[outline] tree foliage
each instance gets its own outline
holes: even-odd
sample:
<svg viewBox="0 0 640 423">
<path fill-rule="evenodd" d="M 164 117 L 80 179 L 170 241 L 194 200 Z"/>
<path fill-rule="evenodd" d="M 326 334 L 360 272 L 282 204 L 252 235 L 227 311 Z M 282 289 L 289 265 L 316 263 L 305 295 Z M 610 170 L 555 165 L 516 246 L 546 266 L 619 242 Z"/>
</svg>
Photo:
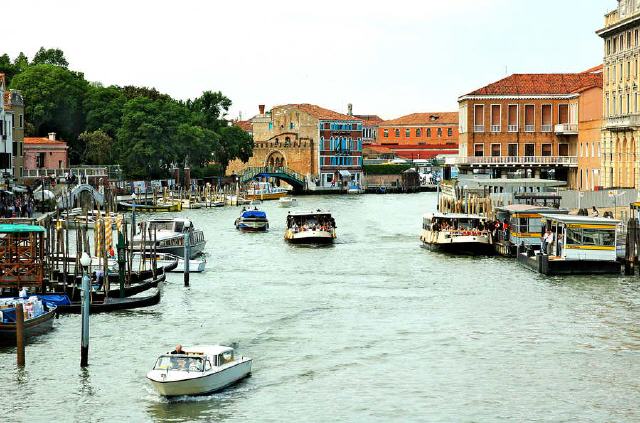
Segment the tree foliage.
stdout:
<svg viewBox="0 0 640 423">
<path fill-rule="evenodd" d="M 222 167 L 225 172 L 230 161 L 237 159 L 247 162 L 251 156 L 253 149 L 253 139 L 246 131 L 236 126 L 228 126 L 220 129 L 220 141 L 214 145 L 214 155 L 215 161 L 219 163 Z"/>
<path fill-rule="evenodd" d="M 62 67 L 67 68 L 69 64 L 64 55 L 63 51 L 59 49 L 46 49 L 42 46 L 35 55 L 32 61 L 31 65 L 42 64 L 48 64 Z"/>
<path fill-rule="evenodd" d="M 105 132 L 99 129 L 92 132 L 84 132 L 79 135 L 78 139 L 84 146 L 83 161 L 89 164 L 101 165 L 105 165 L 113 164 L 115 160 L 115 147 L 113 139 Z"/>
</svg>

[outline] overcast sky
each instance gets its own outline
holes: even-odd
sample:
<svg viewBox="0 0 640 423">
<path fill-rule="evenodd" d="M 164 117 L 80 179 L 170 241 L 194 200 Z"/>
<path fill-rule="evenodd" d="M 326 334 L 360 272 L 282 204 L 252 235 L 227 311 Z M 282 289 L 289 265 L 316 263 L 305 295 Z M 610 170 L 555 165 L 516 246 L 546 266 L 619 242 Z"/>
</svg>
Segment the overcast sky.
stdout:
<svg viewBox="0 0 640 423">
<path fill-rule="evenodd" d="M 348 103 L 353 103 L 355 114 L 377 114 L 388 119 L 415 112 L 457 110 L 457 97 L 512 73 L 581 71 L 602 62 L 602 42 L 593 32 L 603 26 L 603 13 L 616 7 L 616 0 L 321 0 L 210 0 L 147 0 L 22 0 L 3 10 L 1 48 L 13 58 L 22 50 L 31 58 L 40 46 L 62 48 L 72 69 L 84 72 L 87 79 L 107 84 L 152 86 L 177 98 L 197 97 L 203 90 L 220 90 L 234 102 L 230 117 L 252 117 L 260 104 L 272 105 L 305 102 L 345 112 Z"/>
</svg>

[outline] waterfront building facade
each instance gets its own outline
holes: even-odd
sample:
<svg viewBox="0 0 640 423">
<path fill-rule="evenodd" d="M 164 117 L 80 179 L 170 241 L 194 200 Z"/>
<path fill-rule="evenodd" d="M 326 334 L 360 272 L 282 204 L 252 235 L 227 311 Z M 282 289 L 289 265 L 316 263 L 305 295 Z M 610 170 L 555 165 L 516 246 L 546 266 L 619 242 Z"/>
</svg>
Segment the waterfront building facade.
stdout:
<svg viewBox="0 0 640 423">
<path fill-rule="evenodd" d="M 8 112 L 8 109 L 6 103 L 6 95 L 7 91 L 5 74 L 0 73 L 0 170 L 2 178 L 11 177 L 14 175 L 13 168 L 13 133 L 12 114 Z"/>
<path fill-rule="evenodd" d="M 21 93 L 15 90 L 8 90 L 4 92 L 4 102 L 5 112 L 10 117 L 13 138 L 12 143 L 12 149 L 13 175 L 20 183 L 24 173 L 24 140 L 25 126 L 24 111 L 25 105 Z"/>
<path fill-rule="evenodd" d="M 618 0 L 618 7 L 605 15 L 605 25 L 597 33 L 604 41 L 604 86 L 602 99 L 604 112 L 602 136 L 603 155 L 602 160 L 602 185 L 609 187 L 640 188 L 640 166 L 638 160 L 640 153 L 640 107 L 639 103 L 640 65 L 640 0 Z"/>
<path fill-rule="evenodd" d="M 455 155 L 458 150 L 458 112 L 449 112 L 441 113 L 435 112 L 433 113 L 416 113 L 380 123 L 378 131 L 378 144 L 391 150 L 400 157 L 408 159 L 431 159 L 439 155 Z"/>
<path fill-rule="evenodd" d="M 311 104 L 290 104 L 273 107 L 270 111 L 266 111 L 264 106 L 259 106 L 259 114 L 252 119 L 252 129 L 254 141 L 253 155 L 246 164 L 237 160 L 230 163 L 227 169 L 227 174 L 242 173 L 246 168 L 267 166 L 287 168 L 306 177 L 310 185 L 319 188 L 337 188 L 349 183 L 361 184 L 362 178 L 362 136 L 363 126 L 361 120 L 353 116 L 343 114 Z"/>
<path fill-rule="evenodd" d="M 379 125 L 384 121 L 377 115 L 353 115 L 357 118 L 362 120 L 363 130 L 363 134 L 362 139 L 363 145 L 371 145 L 377 143 L 377 138 Z"/>
<path fill-rule="evenodd" d="M 598 109 L 597 94 L 602 85 L 602 73 L 588 71 L 583 73 L 563 74 L 516 74 L 459 97 L 459 156 L 451 162 L 459 167 L 461 173 L 487 173 L 494 178 L 505 177 L 531 177 L 566 181 L 570 187 L 577 187 L 578 153 L 578 136 L 582 120 L 591 122 Z M 585 133 L 585 137 L 594 135 Z"/>
<path fill-rule="evenodd" d="M 56 133 L 53 132 L 48 134 L 48 137 L 24 137 L 24 167 L 25 171 L 40 169 L 60 169 L 68 167 L 68 147 L 65 141 L 60 140 L 56 140 Z"/>
</svg>

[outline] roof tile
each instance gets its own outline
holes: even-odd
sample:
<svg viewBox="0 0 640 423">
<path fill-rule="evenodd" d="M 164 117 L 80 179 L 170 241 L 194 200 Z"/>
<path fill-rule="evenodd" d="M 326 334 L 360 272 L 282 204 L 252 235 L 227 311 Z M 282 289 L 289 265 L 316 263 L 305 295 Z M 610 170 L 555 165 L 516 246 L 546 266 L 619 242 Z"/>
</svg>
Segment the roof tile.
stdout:
<svg viewBox="0 0 640 423">
<path fill-rule="evenodd" d="M 577 93 L 587 88 L 594 87 L 602 87 L 603 82 L 601 73 L 569 73 L 565 74 L 514 74 L 503 79 L 493 83 L 467 94 L 471 96 L 478 95 L 565 95 Z"/>
<path fill-rule="evenodd" d="M 396 125 L 394 126 L 407 125 L 431 125 L 435 124 L 448 125 L 458 125 L 458 112 L 433 112 L 431 113 L 415 113 L 391 120 L 382 122 L 379 126 L 389 126 Z"/>
</svg>

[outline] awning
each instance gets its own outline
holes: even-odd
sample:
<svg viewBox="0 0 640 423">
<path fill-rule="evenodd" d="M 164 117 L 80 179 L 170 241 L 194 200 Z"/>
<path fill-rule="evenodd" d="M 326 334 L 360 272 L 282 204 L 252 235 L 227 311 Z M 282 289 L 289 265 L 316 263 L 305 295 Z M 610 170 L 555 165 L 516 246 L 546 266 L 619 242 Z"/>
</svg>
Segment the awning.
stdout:
<svg viewBox="0 0 640 423">
<path fill-rule="evenodd" d="M 345 170 L 340 170 L 339 172 L 341 176 L 346 177 L 350 177 L 351 175 L 351 173 L 349 171 Z"/>
</svg>

